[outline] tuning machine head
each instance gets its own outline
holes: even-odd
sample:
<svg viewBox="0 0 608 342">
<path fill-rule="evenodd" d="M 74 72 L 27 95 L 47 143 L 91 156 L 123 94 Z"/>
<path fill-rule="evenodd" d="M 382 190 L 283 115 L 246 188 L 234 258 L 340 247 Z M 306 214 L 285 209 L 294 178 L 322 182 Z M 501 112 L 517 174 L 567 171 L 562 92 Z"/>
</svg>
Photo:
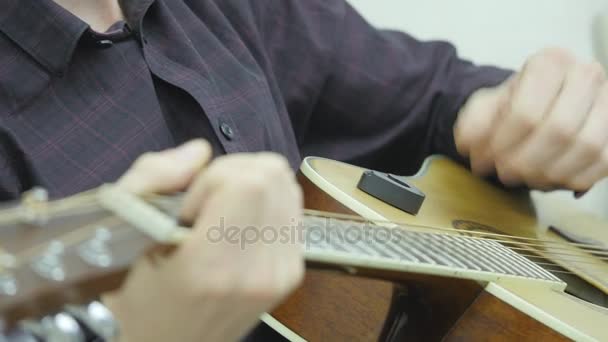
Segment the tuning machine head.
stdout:
<svg viewBox="0 0 608 342">
<path fill-rule="evenodd" d="M 22 221 L 34 225 L 41 226 L 45 225 L 49 219 L 48 209 L 49 197 L 47 190 L 39 187 L 36 187 L 22 194 L 20 207 L 21 209 Z"/>
<path fill-rule="evenodd" d="M 63 256 L 65 248 L 64 244 L 60 241 L 54 239 L 48 246 L 46 250 L 42 255 L 35 259 L 32 265 L 32 269 L 40 276 L 47 279 L 59 282 L 65 280 L 66 273 L 63 261 Z"/>
<path fill-rule="evenodd" d="M 12 272 L 13 269 L 16 268 L 17 264 L 16 258 L 14 256 L 5 253 L 0 250 L 0 296 L 13 296 L 17 294 L 18 287 L 17 286 L 17 281 Z"/>
</svg>

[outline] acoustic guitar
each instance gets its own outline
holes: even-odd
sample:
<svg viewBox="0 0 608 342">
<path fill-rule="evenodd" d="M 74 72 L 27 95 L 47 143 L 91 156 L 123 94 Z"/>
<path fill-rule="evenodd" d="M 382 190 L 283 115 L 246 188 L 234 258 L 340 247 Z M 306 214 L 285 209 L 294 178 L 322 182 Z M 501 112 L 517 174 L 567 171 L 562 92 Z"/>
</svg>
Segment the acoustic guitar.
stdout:
<svg viewBox="0 0 608 342">
<path fill-rule="evenodd" d="M 547 340 L 608 341 L 608 223 L 548 197 L 510 194 L 472 175 L 465 169 L 443 157 L 428 158 L 419 173 L 411 178 L 375 173 L 381 178 L 399 185 L 385 198 L 362 187 L 363 179 L 371 174 L 369 170 L 326 159 L 310 157 L 303 162 L 299 178 L 305 194 L 306 209 L 303 223 L 308 271 L 302 286 L 273 312 L 262 316 L 263 320 L 290 340 L 331 341 L 396 341 L 411 340 L 430 341 Z M 43 190 L 28 192 L 20 204 L 0 211 L 0 331 L 26 325 L 23 320 L 46 316 L 47 326 L 29 329 L 35 334 L 57 333 L 53 314 L 68 304 L 86 303 L 104 292 L 118 288 L 133 260 L 151 249 L 178 244 L 190 232 L 177 224 L 174 214 L 179 206 L 179 197 L 149 196 L 141 198 L 107 185 L 91 191 L 58 201 L 47 201 Z M 418 205 L 408 213 L 396 202 L 405 199 Z"/>
</svg>

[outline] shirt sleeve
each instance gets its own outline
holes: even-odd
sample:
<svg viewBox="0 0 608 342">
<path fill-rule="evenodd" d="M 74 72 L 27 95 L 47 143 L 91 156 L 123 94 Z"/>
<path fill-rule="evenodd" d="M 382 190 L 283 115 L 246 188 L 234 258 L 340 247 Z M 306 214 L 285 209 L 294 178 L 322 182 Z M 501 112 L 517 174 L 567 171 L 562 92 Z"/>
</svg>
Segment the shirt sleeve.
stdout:
<svg viewBox="0 0 608 342">
<path fill-rule="evenodd" d="M 457 113 L 468 97 L 477 89 L 497 85 L 509 77 L 510 71 L 489 67 L 476 66 L 458 57 L 456 50 L 451 44 L 438 41 L 422 42 L 405 33 L 378 29 L 366 22 L 356 10 L 343 0 L 265 1 L 271 4 L 263 32 L 274 73 L 288 108 L 300 150 L 303 155 L 323 156 L 390 172 L 409 173 L 416 171 L 424 158 L 432 154 L 443 154 L 463 162 L 456 152 L 452 129 Z"/>
</svg>

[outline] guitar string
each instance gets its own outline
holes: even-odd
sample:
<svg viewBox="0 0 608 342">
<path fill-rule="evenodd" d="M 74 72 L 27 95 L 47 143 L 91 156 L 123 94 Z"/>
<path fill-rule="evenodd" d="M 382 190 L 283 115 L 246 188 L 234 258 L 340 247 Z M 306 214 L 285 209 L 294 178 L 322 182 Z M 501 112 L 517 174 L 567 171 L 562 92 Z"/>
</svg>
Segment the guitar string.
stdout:
<svg viewBox="0 0 608 342">
<path fill-rule="evenodd" d="M 455 232 L 461 235 L 465 232 L 469 235 L 478 235 L 482 237 L 486 240 L 493 240 L 486 237 L 496 237 L 495 241 L 501 242 L 505 239 L 514 240 L 529 241 L 529 246 L 542 247 L 546 248 L 549 245 L 557 245 L 552 249 L 567 249 L 570 247 L 576 247 L 590 252 L 596 255 L 608 256 L 608 249 L 593 244 L 585 243 L 576 243 L 564 241 L 555 241 L 501 234 L 489 232 L 469 231 L 465 231 L 453 228 L 437 227 L 432 226 L 395 221 L 374 219 L 367 219 L 353 215 L 332 213 L 314 210 L 305 209 L 304 213 L 311 216 L 344 219 L 361 222 L 370 222 L 382 225 L 391 225 L 403 228 L 419 228 L 429 230 Z M 51 217 L 65 217 L 71 215 L 75 212 L 80 213 L 86 213 L 86 208 L 91 212 L 102 209 L 97 204 L 95 194 L 93 190 L 84 193 L 77 198 L 71 197 L 56 201 L 45 210 L 42 214 Z M 17 208 L 5 209 L 0 216 L 0 225 L 24 221 L 24 212 L 22 208 L 16 207 Z M 158 195 L 148 195 L 147 198 L 166 200 L 171 200 L 171 197 Z"/>
<path fill-rule="evenodd" d="M 564 268 L 578 266 L 587 266 L 591 268 L 598 268 L 607 267 L 608 265 L 601 261 L 606 261 L 606 258 L 603 258 L 586 255 L 578 255 L 552 252 L 548 253 L 544 252 L 548 255 L 542 255 L 544 251 L 541 251 L 529 248 L 520 248 L 509 246 L 505 246 L 505 247 L 526 258 L 531 262 L 533 262 L 542 266 L 550 266 Z M 495 241 L 504 245 L 502 240 L 493 240 L 476 237 L 474 239 L 485 241 Z M 549 261 L 553 264 L 543 265 L 543 263 L 534 259 Z M 576 258 L 568 258 L 560 255 L 567 255 L 578 257 Z M 582 272 L 582 269 L 577 271 Z M 567 265 L 564 265 L 559 263 L 563 263 Z M 578 274 L 573 272 L 569 273 Z"/>
<path fill-rule="evenodd" d="M 427 230 L 444 231 L 454 233 L 458 233 L 458 235 L 465 235 L 469 234 L 474 235 L 498 237 L 502 239 L 483 239 L 500 242 L 504 241 L 503 239 L 512 240 L 518 240 L 536 242 L 544 243 L 538 244 L 529 243 L 528 246 L 543 247 L 548 247 L 544 244 L 554 244 L 561 248 L 576 247 L 586 250 L 594 250 L 592 254 L 608 255 L 608 248 L 586 243 L 577 243 L 547 240 L 515 236 L 511 235 L 488 232 L 462 230 L 454 228 L 438 227 L 426 225 L 395 221 L 376 219 L 367 219 L 359 216 L 344 214 L 339 214 L 321 211 L 304 209 L 305 215 L 326 218 L 332 218 L 366 223 L 365 222 L 383 225 L 391 225 L 400 228 L 419 228 Z"/>
<path fill-rule="evenodd" d="M 564 268 L 551 259 L 557 260 L 563 262 L 571 263 L 579 265 L 602 266 L 605 264 L 599 263 L 595 259 L 601 259 L 596 257 L 593 261 L 576 259 L 573 258 L 555 257 L 555 255 L 574 256 L 580 258 L 584 258 L 584 256 L 570 254 L 560 253 L 550 253 L 550 256 L 544 256 L 537 254 L 540 251 L 532 250 L 529 248 L 521 248 L 509 246 L 504 246 L 510 249 L 516 251 L 522 251 L 520 252 L 515 252 L 522 256 L 531 259 L 539 259 L 547 261 L 552 261 L 552 263 L 543 263 L 534 260 L 530 260 L 530 261 L 542 266 L 548 266 Z M 487 241 L 487 239 L 479 238 L 474 238 L 477 239 Z M 500 243 L 504 243 L 504 241 L 499 241 Z M 466 237 L 470 239 L 472 237 Z"/>
<path fill-rule="evenodd" d="M 460 237 L 465 237 L 470 240 L 487 241 L 491 241 L 500 243 L 503 245 L 507 244 L 507 248 L 518 251 L 526 251 L 535 253 L 542 252 L 548 253 L 552 256 L 571 256 L 577 258 L 581 258 L 588 259 L 589 255 L 585 254 L 584 255 L 571 253 L 555 252 L 553 247 L 548 251 L 540 251 L 530 247 L 546 247 L 548 246 L 537 244 L 523 243 L 519 242 L 504 240 L 490 239 L 486 239 L 482 237 L 473 237 L 467 236 L 468 232 L 456 231 L 460 234 L 456 235 Z M 608 258 L 600 257 L 593 255 L 594 258 L 600 260 L 604 261 L 608 261 Z M 543 257 L 541 256 L 529 254 L 525 256 L 534 257 Z M 564 259 L 562 260 L 570 261 L 577 260 L 575 259 Z M 317 216 L 313 216 L 315 217 L 324 218 L 328 217 Z M 342 221 L 342 223 L 347 223 L 347 221 Z M 409 226 L 405 227 L 409 229 Z M 572 251 L 570 248 L 568 251 Z M 592 254 L 596 254 L 594 251 Z M 368 223 L 366 222 L 360 222 L 363 223 Z"/>
<path fill-rule="evenodd" d="M 136 232 L 136 230 L 131 228 L 126 228 L 122 225 L 116 224 L 121 221 L 115 217 L 107 217 L 85 226 L 81 229 L 64 234 L 61 238 L 54 239 L 62 242 L 69 248 L 74 247 L 75 245 L 84 241 L 89 237 L 91 232 L 98 227 L 103 227 L 112 230 L 112 234 L 113 238 L 128 233 Z M 542 263 L 529 260 L 532 262 L 540 266 L 548 272 L 563 274 L 578 275 L 577 273 L 564 269 L 559 265 L 552 263 Z M 36 251 L 44 250 L 43 246 L 37 246 L 28 250 L 21 256 L 19 264 L 21 264 L 36 256 Z M 559 267 L 559 269 L 555 269 L 552 267 Z M 117 232 L 117 228 L 122 228 Z M 22 259 L 25 255 L 26 259 Z"/>
<path fill-rule="evenodd" d="M 486 239 L 478 237 L 465 237 L 469 239 L 483 241 L 491 241 L 500 243 L 505 247 L 513 251 L 522 256 L 527 258 L 549 260 L 553 262 L 550 266 L 564 267 L 555 262 L 559 261 L 567 263 L 574 263 L 580 265 L 587 265 L 600 267 L 604 267 L 608 265 L 600 261 L 608 261 L 608 258 L 604 258 L 585 255 L 581 255 L 565 253 L 549 252 L 541 251 L 530 248 L 507 246 L 503 245 L 505 241 L 500 240 Z M 520 243 L 512 242 L 507 242 L 516 245 Z M 539 253 L 543 253 L 543 252 L 549 255 L 539 255 Z M 539 263 L 538 261 L 530 260 L 532 262 Z M 563 256 L 571 256 L 571 258 L 567 258 Z M 588 259 L 593 258 L 592 261 Z M 550 260 L 552 259 L 557 261 Z"/>
<path fill-rule="evenodd" d="M 102 226 L 112 231 L 112 235 L 114 238 L 119 237 L 124 238 L 124 235 L 133 233 L 137 231 L 127 226 L 109 224 L 109 222 L 119 222 L 120 220 L 114 217 L 105 218 L 95 223 L 92 223 L 82 228 L 84 229 L 77 231 L 80 233 L 85 232 L 91 232 L 98 227 Z M 72 248 L 77 244 L 86 240 L 82 239 L 77 239 L 75 234 L 71 234 L 67 240 L 65 236 L 55 240 L 62 241 L 68 248 Z M 16 265 L 21 265 L 35 257 L 35 251 L 43 249 L 40 245 L 39 247 L 30 249 L 26 258 L 21 257 Z M 545 267 L 542 268 L 551 273 L 574 275 L 577 274 L 570 271 L 562 269 L 552 269 Z M 497 271 L 489 273 L 500 274 L 506 274 L 503 272 Z M 546 264 L 549 266 L 556 266 L 551 264 Z"/>
<path fill-rule="evenodd" d="M 544 244 L 528 244 L 526 245 L 546 248 L 546 244 L 556 244 L 559 247 L 550 247 L 553 249 L 566 249 L 569 247 L 578 247 L 586 251 L 595 255 L 595 259 L 604 260 L 608 258 L 597 257 L 597 255 L 608 255 L 602 248 L 595 245 L 580 243 L 567 243 L 556 241 L 552 241 L 501 234 L 471 231 L 466 231 L 465 235 L 480 235 L 482 240 L 491 241 L 496 241 L 500 243 L 505 243 L 504 239 L 543 242 Z M 99 210 L 96 204 L 95 192 L 92 190 L 77 197 L 72 197 L 54 202 L 52 206 L 49 205 L 46 215 L 54 214 L 64 216 L 73 211 L 84 212 L 82 209 L 88 205 L 91 206 L 91 211 Z M 351 221 L 369 222 L 394 225 L 407 228 L 413 227 L 423 229 L 455 232 L 460 234 L 464 231 L 456 229 L 427 226 L 417 224 L 401 223 L 396 221 L 382 220 L 371 220 L 352 215 L 338 214 L 309 210 L 305 210 L 306 215 L 326 218 L 343 219 L 347 219 Z M 23 210 L 18 208 L 8 209 L 11 217 L 3 216 L 4 220 L 0 220 L 0 222 L 9 220 L 18 221 L 23 221 Z M 153 195 L 148 197 L 166 199 L 173 199 L 166 196 Z M 486 236 L 497 236 L 503 239 L 489 239 L 484 237 Z M 562 261 L 567 261 L 576 262 L 578 261 L 568 260 L 562 257 Z M 536 255 L 528 255 L 531 257 L 539 257 Z M 559 254 L 552 251 L 551 254 Z M 593 252 L 590 250 L 598 250 Z M 558 260 L 561 258 L 553 258 Z M 88 199 L 89 203 L 86 203 Z"/>
<path fill-rule="evenodd" d="M 62 212 L 67 212 L 63 215 L 68 215 L 73 211 L 77 211 L 86 205 L 92 206 L 93 211 L 97 209 L 96 192 L 98 190 L 93 189 L 78 195 L 58 200 L 47 206 L 46 214 L 55 216 Z M 396 225 L 401 228 L 414 227 L 425 229 L 439 230 L 462 233 L 462 230 L 452 228 L 436 227 L 417 224 L 412 224 L 404 222 L 385 220 L 372 220 L 352 215 L 331 213 L 313 210 L 304 210 L 304 214 L 335 218 L 341 218 L 356 221 L 370 222 Z M 480 235 L 485 237 L 490 236 L 515 240 L 522 240 L 547 244 L 554 244 L 562 246 L 572 246 L 592 250 L 598 250 L 593 254 L 608 255 L 608 251 L 600 246 L 584 243 L 576 243 L 560 241 L 554 241 L 500 234 L 488 232 L 466 231 L 467 234 Z M 13 209 L 14 213 L 10 215 L 11 209 L 8 209 L 9 213 L 7 220 L 19 221 L 23 219 L 23 210 L 17 207 Z M 152 194 L 144 196 L 145 198 L 169 201 L 176 199 L 176 196 L 168 196 Z M 4 221 L 2 216 L 0 216 L 0 225 Z M 535 245 L 539 247 L 547 247 L 543 245 Z"/>
</svg>

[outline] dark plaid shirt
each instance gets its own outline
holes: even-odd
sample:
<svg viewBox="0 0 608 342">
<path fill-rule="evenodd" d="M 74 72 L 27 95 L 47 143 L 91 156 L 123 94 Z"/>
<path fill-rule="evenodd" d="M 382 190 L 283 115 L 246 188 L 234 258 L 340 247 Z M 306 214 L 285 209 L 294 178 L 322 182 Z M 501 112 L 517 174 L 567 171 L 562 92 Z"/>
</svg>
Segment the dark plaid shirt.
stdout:
<svg viewBox="0 0 608 342">
<path fill-rule="evenodd" d="M 36 184 L 46 187 L 53 196 L 65 196 L 117 179 L 142 152 L 164 149 L 199 136 L 211 141 L 217 153 L 270 150 L 286 155 L 295 169 L 304 155 L 318 155 L 395 172 L 412 172 L 429 153 L 442 153 L 456 157 L 452 133 L 453 119 L 466 98 L 478 88 L 497 84 L 506 77 L 507 71 L 477 67 L 458 58 L 452 45 L 442 42 L 422 43 L 403 33 L 379 30 L 369 25 L 344 0 L 122 0 L 128 24 L 107 35 L 93 32 L 86 24 L 49 0 L 0 0 L 0 199 L 9 199 Z"/>
</svg>

